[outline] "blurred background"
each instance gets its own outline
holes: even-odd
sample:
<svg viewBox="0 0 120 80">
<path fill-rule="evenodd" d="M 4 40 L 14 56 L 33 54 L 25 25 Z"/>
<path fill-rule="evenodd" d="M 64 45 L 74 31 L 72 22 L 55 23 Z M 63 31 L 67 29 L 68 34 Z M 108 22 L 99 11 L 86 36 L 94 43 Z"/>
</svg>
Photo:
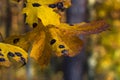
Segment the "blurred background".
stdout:
<svg viewBox="0 0 120 80">
<path fill-rule="evenodd" d="M 53 57 L 49 66 L 44 70 L 40 70 L 40 68 L 38 64 L 34 63 L 28 63 L 28 65 L 17 70 L 11 70 L 13 69 L 5 70 L 0 70 L 0 80 L 120 80 L 120 28 L 120 0 L 72 0 L 72 6 L 65 12 L 67 13 L 63 13 L 65 21 L 69 23 L 70 24 L 77 23 L 85 21 L 85 22 L 89 22 L 94 20 L 105 19 L 110 25 L 110 30 L 103 32 L 99 34 L 83 36 L 79 36 L 85 41 L 84 47 L 81 53 L 78 55 L 72 58 L 68 57 L 60 58 Z M 0 31 L 3 36 L 3 38 L 5 38 L 11 35 L 21 34 L 24 33 L 29 30 L 29 27 L 24 24 L 24 17 L 21 11 L 23 7 L 23 2 L 17 3 L 10 0 L 0 0 Z"/>
</svg>

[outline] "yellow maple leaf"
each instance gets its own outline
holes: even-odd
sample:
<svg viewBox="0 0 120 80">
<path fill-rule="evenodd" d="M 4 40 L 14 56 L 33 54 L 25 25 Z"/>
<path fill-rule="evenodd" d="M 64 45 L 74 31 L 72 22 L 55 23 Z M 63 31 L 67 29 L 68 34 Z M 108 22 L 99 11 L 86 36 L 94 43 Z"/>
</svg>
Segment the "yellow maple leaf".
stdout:
<svg viewBox="0 0 120 80">
<path fill-rule="evenodd" d="M 43 46 L 41 47 L 41 45 L 44 45 L 45 45 L 46 41 L 48 44 L 47 46 L 49 46 L 52 52 L 49 53 L 50 56 L 50 54 L 51 53 L 55 53 L 57 56 L 68 55 L 66 56 L 71 56 L 71 57 L 76 55 L 81 51 L 83 44 L 83 42 L 80 38 L 79 40 L 79 35 L 86 34 L 93 34 L 101 32 L 107 29 L 108 28 L 108 24 L 105 24 L 107 23 L 103 20 L 99 20 L 101 21 L 94 21 L 90 23 L 84 23 L 86 22 L 82 23 L 73 25 L 75 26 L 71 26 L 69 25 L 64 23 L 57 26 L 51 25 L 49 25 L 45 27 L 44 26 L 42 30 L 45 32 L 43 34 L 44 38 L 41 38 L 42 34 L 39 38 L 37 42 L 37 43 L 34 44 L 34 47 L 37 49 L 33 49 L 33 52 L 31 52 L 31 57 L 35 58 L 36 60 L 38 59 L 36 55 L 34 54 L 37 54 L 37 50 L 39 53 L 39 57 L 43 54 L 46 54 L 42 52 L 46 49 L 45 50 L 46 52 L 47 50 L 48 52 L 47 48 Z M 38 43 L 40 44 L 42 44 L 40 45 L 39 46 Z M 42 48 L 43 48 L 45 48 L 43 49 Z"/>
<path fill-rule="evenodd" d="M 28 55 L 27 52 L 22 49 L 22 48 L 8 44 L 2 43 L 0 43 L 0 66 L 5 67 L 9 67 L 14 66 L 12 67 L 16 66 L 14 67 L 18 66 L 19 67 L 25 65 L 27 62 Z"/>
<path fill-rule="evenodd" d="M 57 56 L 68 55 L 66 56 L 71 56 L 71 57 L 76 55 L 81 51 L 83 44 L 82 40 L 79 39 L 79 36 L 85 34 L 83 35 L 88 34 L 92 34 L 99 33 L 107 29 L 108 29 L 109 26 L 108 25 L 104 20 L 99 20 L 101 21 L 94 21 L 90 23 L 84 23 L 76 24 L 72 26 L 68 25 L 70 24 L 63 23 L 57 26 L 52 25 L 51 27 L 51 25 L 47 26 L 48 28 L 47 34 L 50 36 L 49 42 L 53 43 L 51 45 L 51 46 L 54 53 L 56 53 Z"/>
<path fill-rule="evenodd" d="M 38 12 L 39 11 L 37 15 L 37 17 L 41 19 L 41 20 L 45 27 L 46 26 L 50 24 L 55 25 L 59 25 L 60 23 L 60 16 L 56 13 L 54 12 L 52 8 L 50 8 L 47 6 L 42 6 L 38 8 Z"/>
<path fill-rule="evenodd" d="M 37 12 L 37 8 L 32 6 L 32 4 L 31 3 L 27 3 L 27 6 L 29 6 L 23 9 L 23 13 L 26 14 L 26 23 L 28 23 L 31 27 L 33 24 L 34 23 L 38 23 Z"/>
<path fill-rule="evenodd" d="M 37 4 L 37 3 L 27 3 L 27 6 L 23 9 L 23 13 L 26 14 L 26 23 L 28 23 L 31 27 L 33 24 L 34 23 L 38 23 L 38 20 L 39 18 L 44 26 L 51 24 L 56 25 L 60 24 L 60 17 L 57 13 L 52 10 L 54 9 L 47 7 L 49 6 L 44 5 L 42 6 L 38 4 L 37 7 L 35 4 Z"/>
</svg>

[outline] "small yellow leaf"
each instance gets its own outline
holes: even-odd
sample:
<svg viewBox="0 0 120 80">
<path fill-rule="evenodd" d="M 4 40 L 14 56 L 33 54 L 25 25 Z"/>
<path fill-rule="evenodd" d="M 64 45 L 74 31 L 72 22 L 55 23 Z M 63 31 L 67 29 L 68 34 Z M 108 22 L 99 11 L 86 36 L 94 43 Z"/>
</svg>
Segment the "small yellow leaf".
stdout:
<svg viewBox="0 0 120 80">
<path fill-rule="evenodd" d="M 44 26 L 51 25 L 49 24 L 55 25 L 59 25 L 60 23 L 60 16 L 56 13 L 54 12 L 52 8 L 50 8 L 47 6 L 42 6 L 38 8 L 38 12 L 39 11 L 37 15 L 38 18 L 41 19 L 42 22 Z"/>
<path fill-rule="evenodd" d="M 28 55 L 27 52 L 22 49 L 22 48 L 8 44 L 2 43 L 0 43 L 0 66 L 5 67 L 9 67 L 18 65 L 17 64 L 18 62 L 20 66 L 18 67 L 25 65 L 27 62 Z"/>
<path fill-rule="evenodd" d="M 27 3 L 26 5 L 28 6 L 22 9 L 24 10 L 22 11 L 26 16 L 26 23 L 28 23 L 32 28 L 33 23 L 38 23 L 37 12 L 37 7 L 33 7 L 31 3 Z"/>
<path fill-rule="evenodd" d="M 31 27 L 33 24 L 34 23 L 38 23 L 38 20 L 39 18 L 44 26 L 51 24 L 54 25 L 59 25 L 60 23 L 60 15 L 53 11 L 53 9 L 48 7 L 49 6 L 44 5 L 42 6 L 38 4 L 36 8 L 36 5 L 32 5 L 35 3 L 27 3 L 27 6 L 23 9 L 23 13 L 26 14 L 26 23 L 28 23 Z"/>
</svg>

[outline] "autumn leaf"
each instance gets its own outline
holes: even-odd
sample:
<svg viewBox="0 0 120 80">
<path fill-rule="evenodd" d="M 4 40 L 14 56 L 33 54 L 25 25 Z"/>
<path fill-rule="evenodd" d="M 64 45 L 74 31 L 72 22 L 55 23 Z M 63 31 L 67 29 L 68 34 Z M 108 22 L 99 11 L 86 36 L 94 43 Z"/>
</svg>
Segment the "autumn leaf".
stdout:
<svg viewBox="0 0 120 80">
<path fill-rule="evenodd" d="M 26 64 L 27 62 L 28 55 L 26 51 L 25 51 L 21 48 L 17 46 L 12 45 L 3 43 L 0 43 L 0 66 L 4 67 L 8 67 L 15 66 L 16 68 L 16 66 L 20 67 Z"/>
<path fill-rule="evenodd" d="M 26 23 L 28 23 L 31 27 L 33 24 L 34 23 L 38 23 L 38 20 L 39 18 L 44 26 L 51 24 L 56 25 L 60 24 L 60 15 L 53 11 L 53 9 L 45 5 L 43 6 L 39 5 L 41 4 L 36 3 L 32 2 L 34 3 L 27 3 L 27 6 L 23 9 L 23 13 L 26 14 Z M 39 4 L 37 6 L 33 5 L 35 4 Z"/>
<path fill-rule="evenodd" d="M 48 64 L 52 55 L 55 54 L 57 56 L 68 56 L 72 57 L 75 56 L 80 53 L 80 52 L 82 48 L 84 43 L 83 42 L 79 37 L 79 35 L 92 34 L 99 33 L 103 31 L 108 29 L 108 24 L 103 20 L 99 20 L 101 21 L 94 21 L 90 23 L 86 23 L 84 22 L 77 24 L 75 24 L 71 26 L 70 25 L 65 23 L 61 23 L 61 24 L 57 26 L 53 25 L 49 25 L 45 27 L 42 25 L 38 23 L 37 26 L 32 31 L 25 34 L 20 39 L 16 44 L 14 43 L 13 45 L 16 45 L 22 47 L 24 49 L 25 47 L 23 45 L 30 47 L 29 43 L 33 43 L 30 45 L 32 45 L 30 55 L 30 57 L 37 61 L 40 65 L 40 66 L 44 66 Z M 9 38 L 4 40 L 5 42 L 10 43 L 12 42 L 13 44 L 14 38 Z M 11 42 L 6 42 L 9 41 Z"/>
<path fill-rule="evenodd" d="M 60 23 L 60 16 L 56 13 L 53 11 L 53 9 L 46 6 L 42 6 L 38 8 L 38 12 L 39 11 L 37 15 L 38 18 L 41 19 L 42 22 L 44 26 L 46 26 L 50 24 L 55 25 L 59 25 Z"/>
<path fill-rule="evenodd" d="M 37 12 L 37 8 L 32 6 L 32 4 L 31 3 L 27 3 L 27 6 L 29 7 L 23 8 L 23 12 L 26 16 L 26 22 L 24 23 L 28 23 L 31 27 L 33 24 L 34 23 L 38 23 Z"/>
<path fill-rule="evenodd" d="M 28 23 L 31 27 L 33 24 L 34 23 L 38 23 L 38 19 L 40 19 L 42 24 L 45 26 L 52 24 L 53 25 L 59 25 L 60 23 L 60 19 L 61 17 L 58 11 L 61 10 L 59 11 L 63 11 L 71 5 L 71 4 L 70 0 L 46 0 L 48 1 L 40 0 L 28 0 L 26 4 L 26 6 L 27 7 L 23 8 L 23 12 L 26 16 L 26 23 Z"/>
<path fill-rule="evenodd" d="M 48 38 L 47 36 L 48 40 L 46 42 L 48 41 L 49 46 L 51 47 L 51 51 L 53 51 L 50 53 L 54 53 L 58 56 L 60 56 L 64 55 L 72 57 L 78 54 L 81 50 L 83 46 L 83 42 L 79 37 L 79 35 L 92 34 L 99 33 L 107 29 L 108 29 L 108 24 L 105 24 L 107 23 L 103 20 L 99 20 L 101 21 L 94 21 L 90 23 L 87 23 L 83 22 L 79 24 L 74 24 L 76 25 L 71 26 L 67 24 L 63 23 L 57 26 L 51 25 L 45 26 L 47 27 L 42 30 L 47 34 Z M 43 39 L 43 41 L 41 41 L 43 38 L 41 39 L 40 37 L 40 43 L 39 44 L 43 43 L 41 44 L 45 43 Z M 40 48 L 40 45 L 38 49 L 38 50 L 42 50 Z M 46 51 L 48 51 L 47 48 L 46 47 L 42 46 L 45 48 L 46 48 Z M 34 54 L 33 52 L 32 56 Z M 35 55 L 34 58 L 36 58 Z M 36 45 L 38 46 L 37 43 Z M 40 53 L 39 55 L 41 55 Z"/>
<path fill-rule="evenodd" d="M 83 41 L 79 39 L 80 34 L 81 35 L 90 34 L 94 34 L 99 33 L 106 30 L 106 28 L 107 30 L 109 26 L 108 25 L 104 20 L 99 20 L 101 21 L 94 21 L 90 23 L 87 23 L 83 22 L 79 24 L 76 24 L 72 26 L 68 25 L 70 24 L 63 23 L 57 26 L 51 25 L 47 26 L 48 28 L 47 34 L 49 35 L 50 39 L 49 41 L 53 44 L 51 44 L 52 50 L 57 56 L 59 56 L 66 55 L 72 57 L 78 54 L 81 50 L 83 46 Z"/>
</svg>

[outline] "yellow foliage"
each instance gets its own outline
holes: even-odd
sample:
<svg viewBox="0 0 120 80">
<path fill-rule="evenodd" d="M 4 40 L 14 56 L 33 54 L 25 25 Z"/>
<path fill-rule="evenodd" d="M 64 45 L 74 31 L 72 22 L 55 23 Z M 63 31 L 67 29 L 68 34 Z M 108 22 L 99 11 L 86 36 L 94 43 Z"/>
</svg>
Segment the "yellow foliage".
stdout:
<svg viewBox="0 0 120 80">
<path fill-rule="evenodd" d="M 33 3 L 27 3 L 27 7 L 23 9 L 23 13 L 27 15 L 26 19 L 26 23 L 28 23 L 31 27 L 33 24 L 34 23 L 38 23 L 38 19 L 40 19 L 43 25 L 46 26 L 50 24 L 56 25 L 60 24 L 60 17 L 57 13 L 53 11 L 53 9 L 45 5 L 43 6 L 35 7 L 34 8 Z"/>
<path fill-rule="evenodd" d="M 83 46 L 84 43 L 83 42 L 79 37 L 79 35 L 92 34 L 99 33 L 107 29 L 108 28 L 108 24 L 103 20 L 90 22 L 91 23 L 86 23 L 84 22 L 72 25 L 70 25 L 66 23 L 61 23 L 60 20 L 61 17 L 59 13 L 59 10 L 63 11 L 63 10 L 71 5 L 70 0 L 31 0 L 27 0 L 26 7 L 23 8 L 23 13 L 26 14 L 26 23 L 28 23 L 32 28 L 33 26 L 33 30 L 29 32 L 22 35 L 8 37 L 3 41 L 6 43 L 13 44 L 10 46 L 13 48 L 5 48 L 9 45 L 5 44 L 4 51 L 13 51 L 13 53 L 16 52 L 17 48 L 15 51 L 12 49 L 16 49 L 12 45 L 15 45 L 20 47 L 27 51 L 31 48 L 30 57 L 34 59 L 42 66 L 44 66 L 49 63 L 50 59 L 52 54 L 55 54 L 57 56 L 68 56 L 72 57 L 77 55 L 81 50 Z M 10 64 L 10 60 L 15 63 L 16 63 L 21 60 L 16 58 L 8 58 L 7 53 L 9 52 L 3 52 L 6 54 L 6 58 Z M 26 61 L 26 59 L 27 55 L 23 54 L 24 53 L 20 51 Z M 1 46 L 3 45 L 2 43 Z M 6 62 L 5 64 L 7 64 Z"/>
<path fill-rule="evenodd" d="M 30 55 L 30 57 L 34 59 L 42 66 L 43 66 L 49 63 L 50 59 L 52 54 L 55 54 L 57 56 L 68 56 L 72 57 L 77 55 L 81 50 L 83 46 L 83 42 L 79 37 L 79 35 L 84 34 L 93 34 L 101 32 L 107 29 L 108 27 L 108 26 L 104 20 L 99 20 L 101 21 L 94 21 L 90 23 L 86 23 L 84 22 L 70 26 L 71 25 L 64 23 L 59 24 L 61 25 L 49 25 L 45 27 L 39 23 L 37 25 L 33 30 L 23 35 L 17 36 L 18 39 L 19 37 L 19 41 L 15 43 L 14 44 L 15 37 L 10 37 L 4 40 L 4 42 L 19 46 L 24 49 L 28 51 L 28 50 L 32 44 Z"/>
<path fill-rule="evenodd" d="M 39 11 L 37 15 L 38 18 L 41 19 L 42 22 L 44 26 L 46 26 L 50 24 L 55 25 L 59 25 L 60 23 L 60 16 L 56 13 L 53 11 L 53 9 L 46 6 L 42 6 L 38 8 L 38 12 Z"/>
<path fill-rule="evenodd" d="M 40 52 L 39 56 L 41 55 L 41 51 L 44 50 L 42 48 L 46 48 L 45 49 L 47 50 L 45 51 L 48 51 L 47 48 L 43 46 L 42 47 L 40 46 L 43 45 L 47 42 L 49 45 L 47 46 L 50 46 L 52 52 L 49 51 L 50 53 L 54 53 L 58 56 L 66 55 L 68 56 L 72 56 L 70 57 L 77 55 L 80 51 L 83 45 L 83 44 L 82 40 L 79 39 L 79 35 L 84 34 L 92 34 L 101 32 L 107 29 L 108 27 L 108 26 L 104 20 L 99 20 L 101 21 L 94 21 L 90 23 L 84 23 L 76 24 L 72 26 L 71 26 L 67 24 L 63 23 L 57 26 L 51 25 L 45 26 L 47 27 L 42 27 L 41 30 L 45 31 L 41 33 L 43 34 L 37 38 L 39 39 L 35 39 L 38 40 L 35 42 L 38 42 L 33 45 L 36 49 L 34 49 L 33 50 L 32 55 L 36 53 L 36 55 L 38 50 L 39 50 L 40 50 L 39 54 Z M 39 43 L 40 45 L 38 46 L 37 44 Z M 46 38 L 45 39 L 45 40 L 42 39 Z M 34 57 L 35 59 L 35 54 Z M 37 49 L 38 47 L 38 49 L 37 51 Z M 44 36 L 46 37 L 43 37 Z M 44 38 L 41 38 L 42 37 Z"/>
<path fill-rule="evenodd" d="M 33 24 L 34 23 L 38 23 L 37 12 L 37 8 L 32 6 L 32 4 L 31 3 L 27 3 L 27 6 L 29 6 L 23 9 L 23 13 L 26 14 L 27 18 L 26 16 L 26 23 L 28 23 L 31 27 Z"/>
<path fill-rule="evenodd" d="M 23 13 L 26 14 L 27 18 L 26 16 L 26 23 L 28 23 L 31 27 L 33 24 L 34 23 L 38 23 L 38 19 L 40 19 L 42 24 L 45 26 L 50 25 L 59 25 L 60 23 L 60 17 L 61 17 L 58 11 L 59 11 L 59 8 L 62 12 L 65 8 L 68 8 L 71 4 L 70 0 L 45 0 L 47 1 L 41 0 L 28 0 L 26 4 L 26 6 L 27 7 L 23 8 Z M 52 6 L 51 8 L 50 5 L 54 5 L 55 6 L 55 10 Z"/>
</svg>

